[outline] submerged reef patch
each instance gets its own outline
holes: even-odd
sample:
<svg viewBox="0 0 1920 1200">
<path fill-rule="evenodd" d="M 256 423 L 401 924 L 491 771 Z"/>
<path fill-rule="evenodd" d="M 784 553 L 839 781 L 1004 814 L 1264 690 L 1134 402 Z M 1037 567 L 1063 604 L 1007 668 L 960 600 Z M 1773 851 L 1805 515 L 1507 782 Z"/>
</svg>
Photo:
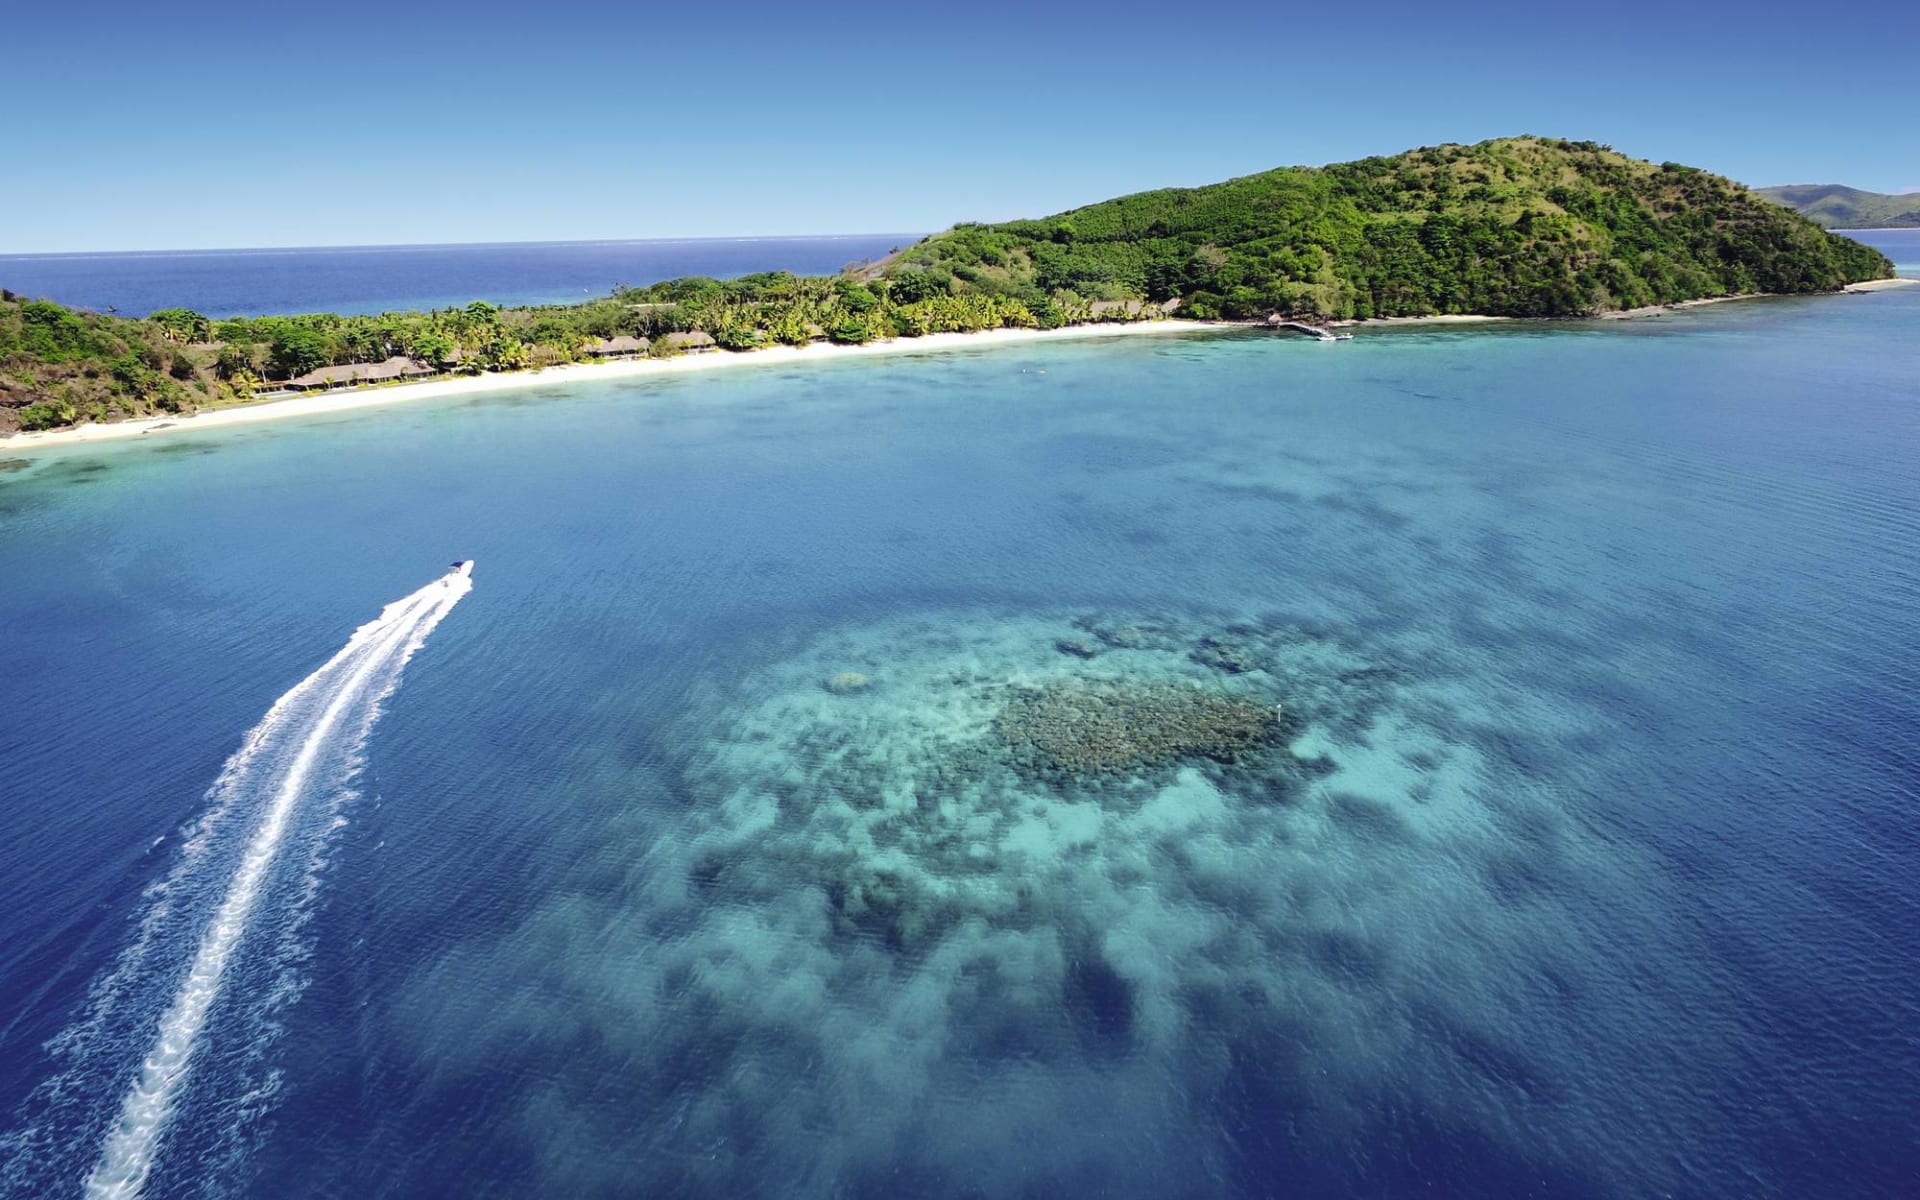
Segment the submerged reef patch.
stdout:
<svg viewBox="0 0 1920 1200">
<path fill-rule="evenodd" d="M 870 677 L 858 672 L 845 671 L 837 673 L 826 679 L 823 685 L 828 692 L 837 695 L 851 695 L 867 690 L 871 685 Z"/>
<path fill-rule="evenodd" d="M 1231 896 L 1236 886 L 1177 867 L 1202 851 L 1181 832 L 1215 827 L 1245 854 L 1295 841 L 1301 820 L 1345 830 L 1351 799 L 1322 799 L 1296 819 L 1271 812 L 1275 799 L 1300 799 L 1338 767 L 1328 750 L 1371 723 L 1392 692 L 1392 673 L 1332 639 L 1280 621 L 1232 624 L 1150 613 L 1077 618 L 964 616 L 838 631 L 742 686 L 746 697 L 690 770 L 689 794 L 723 800 L 688 877 L 706 904 L 761 904 L 773 877 L 818 896 L 831 936 L 886 949 L 906 971 L 967 930 L 1012 931 L 1074 945 L 1047 988 L 1056 1005 L 1074 978 L 1093 979 L 1083 897 L 1062 880 L 1091 873 L 1090 895 L 1124 875 Z M 752 813 L 753 835 L 713 840 L 744 813 Z M 1110 1009 L 1095 1004 L 1103 1029 L 1117 1028 Z M 1235 657 L 1231 671 L 1217 660 L 1230 646 Z"/>
<path fill-rule="evenodd" d="M 1053 682 L 1041 688 L 1014 688 L 993 726 L 1022 769 L 1037 776 L 1117 774 L 1196 758 L 1232 763 L 1252 750 L 1281 740 L 1281 706 L 1243 695 L 1223 694 L 1185 685 L 1111 680 Z"/>
</svg>

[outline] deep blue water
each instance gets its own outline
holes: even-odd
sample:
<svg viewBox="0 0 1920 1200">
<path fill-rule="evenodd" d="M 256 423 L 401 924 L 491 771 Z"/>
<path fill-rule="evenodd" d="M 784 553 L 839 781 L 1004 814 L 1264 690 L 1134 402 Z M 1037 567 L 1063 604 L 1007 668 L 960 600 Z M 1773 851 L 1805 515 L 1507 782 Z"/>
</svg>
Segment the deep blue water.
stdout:
<svg viewBox="0 0 1920 1200">
<path fill-rule="evenodd" d="M 221 766 L 279 697 L 455 556 L 478 559 L 473 589 L 427 638 L 364 744 L 332 741 L 239 941 L 162 1138 L 146 1195 L 370 1195 L 1907 1196 L 1920 1172 L 1920 832 L 1920 736 L 1920 290 L 1721 306 L 1640 322 L 1367 332 L 1338 347 L 1246 334 L 1125 338 L 511 392 L 37 456 L 0 482 L 0 1091 L 7 1195 L 74 1194 L 93 1167 L 267 792 L 229 786 L 233 810 L 188 842 Z M 1161 704 L 1167 691 L 1279 708 L 1283 744 L 1099 773 L 1034 766 L 1092 695 Z M 1070 715 L 1042 728 L 1033 698 L 1063 698 Z"/>
<path fill-rule="evenodd" d="M 478 299 L 501 304 L 569 303 L 607 294 L 617 285 L 639 286 L 688 274 L 727 277 L 773 269 L 815 274 L 835 272 L 850 262 L 877 258 L 918 238 L 910 233 L 824 237 L 713 239 L 169 251 L 43 255 L 0 255 L 0 284 L 21 293 L 80 307 L 140 316 L 163 307 L 188 307 L 214 317 L 315 312 L 372 313 L 463 305 Z"/>
<path fill-rule="evenodd" d="M 1920 229 L 1896 229 L 1898 230 L 1854 231 L 1847 235 L 1880 250 L 1894 262 L 1898 272 L 1905 275 L 1920 275 Z"/>
</svg>

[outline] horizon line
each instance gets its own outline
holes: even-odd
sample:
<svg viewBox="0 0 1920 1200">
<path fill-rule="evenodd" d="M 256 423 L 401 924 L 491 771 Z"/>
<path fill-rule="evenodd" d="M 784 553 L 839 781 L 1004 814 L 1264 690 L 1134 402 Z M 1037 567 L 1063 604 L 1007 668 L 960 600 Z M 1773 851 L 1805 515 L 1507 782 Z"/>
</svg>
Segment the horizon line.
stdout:
<svg viewBox="0 0 1920 1200">
<path fill-rule="evenodd" d="M 364 251 L 369 252 L 422 251 L 507 246 L 570 246 L 715 243 L 770 241 L 825 241 L 882 238 L 924 238 L 928 233 L 903 231 L 876 231 L 861 233 L 734 235 L 642 238 L 515 239 L 487 241 L 314 244 L 278 246 L 191 247 L 187 248 L 36 251 L 0 251 L 0 260 L 85 258 L 92 257 L 181 257 L 252 254 L 258 255 Z"/>
</svg>

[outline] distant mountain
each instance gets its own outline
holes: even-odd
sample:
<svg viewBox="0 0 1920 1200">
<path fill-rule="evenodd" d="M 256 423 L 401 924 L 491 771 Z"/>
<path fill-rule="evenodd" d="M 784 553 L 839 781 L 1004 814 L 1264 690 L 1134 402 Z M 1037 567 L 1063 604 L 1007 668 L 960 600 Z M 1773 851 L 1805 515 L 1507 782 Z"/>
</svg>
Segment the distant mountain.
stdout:
<svg viewBox="0 0 1920 1200">
<path fill-rule="evenodd" d="M 1871 192 L 1835 184 L 1789 185 L 1755 189 L 1756 194 L 1795 210 L 1830 229 L 1920 228 L 1920 193 L 1893 195 Z"/>
</svg>

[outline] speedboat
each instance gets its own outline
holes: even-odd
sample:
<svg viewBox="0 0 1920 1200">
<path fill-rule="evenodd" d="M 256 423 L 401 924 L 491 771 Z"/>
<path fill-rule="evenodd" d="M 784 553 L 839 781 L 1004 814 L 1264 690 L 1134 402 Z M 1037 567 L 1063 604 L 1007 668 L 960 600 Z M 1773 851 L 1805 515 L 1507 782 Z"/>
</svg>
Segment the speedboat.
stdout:
<svg viewBox="0 0 1920 1200">
<path fill-rule="evenodd" d="M 443 578 L 443 582 L 450 586 L 453 579 L 457 577 L 470 577 L 475 560 L 456 560 L 451 564 L 450 569 Z"/>
</svg>

